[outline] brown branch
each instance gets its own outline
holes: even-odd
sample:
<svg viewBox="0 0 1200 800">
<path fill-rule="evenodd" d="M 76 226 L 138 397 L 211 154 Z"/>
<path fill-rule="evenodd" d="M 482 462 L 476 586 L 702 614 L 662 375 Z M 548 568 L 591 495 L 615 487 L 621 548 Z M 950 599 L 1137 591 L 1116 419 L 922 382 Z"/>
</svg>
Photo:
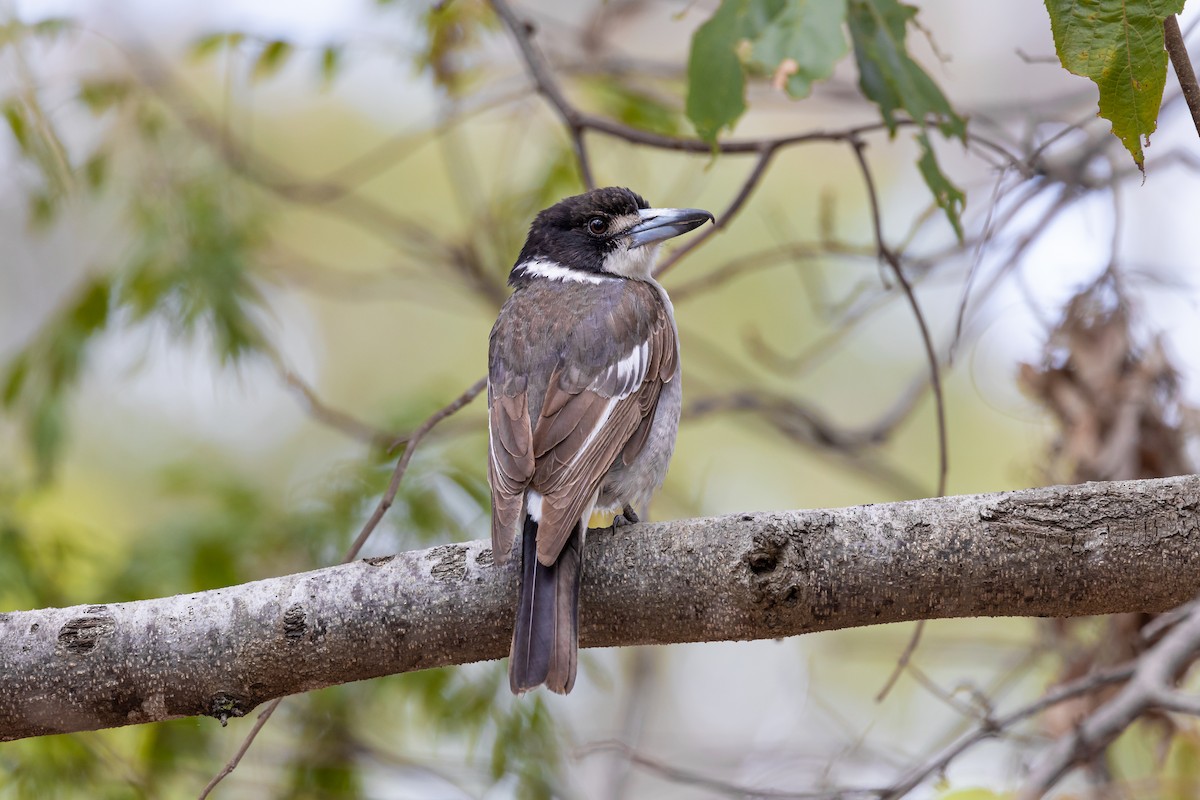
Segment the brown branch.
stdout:
<svg viewBox="0 0 1200 800">
<path fill-rule="evenodd" d="M 833 509 L 754 513 L 635 526 L 637 531 L 593 537 L 581 597 L 580 642 L 587 647 L 777 638 L 816 631 L 918 619 L 987 616 L 1062 616 L 1170 609 L 1200 592 L 1200 575 L 1177 566 L 1200 559 L 1200 476 L 1104 483 Z M 177 597 L 0 614 L 0 740 L 134 724 L 193 715 L 237 717 L 276 697 L 382 675 L 499 658 L 508 651 L 518 565 L 495 566 L 487 541 L 437 547 Z M 1159 646 L 1198 624 L 1194 619 L 1167 632 Z"/>
<path fill-rule="evenodd" d="M 1134 665 L 1130 664 L 1092 674 L 1053 689 L 1034 702 L 1003 716 L 986 715 L 975 730 L 965 735 L 942 750 L 935 756 L 912 769 L 893 784 L 877 793 L 880 800 L 897 800 L 907 795 L 932 777 L 945 771 L 951 762 L 963 753 L 981 742 L 1001 736 L 1020 722 L 1035 716 L 1054 706 L 1127 680 L 1134 673 Z"/>
<path fill-rule="evenodd" d="M 804 143 L 819 142 L 850 142 L 868 133 L 890 129 L 883 121 L 840 130 L 804 132 L 773 137 L 739 139 L 719 141 L 714 145 L 700 139 L 669 136 L 650 132 L 582 111 L 569 102 L 550 74 L 549 67 L 532 46 L 531 42 L 535 29 L 531 24 L 519 18 L 505 0 L 491 0 L 491 4 L 512 35 L 534 80 L 537 90 L 549 101 L 570 131 L 593 130 L 634 144 L 672 151 L 711 155 L 714 150 L 728 154 L 761 154 L 768 148 L 776 149 Z M 919 124 L 910 119 L 896 119 L 893 124 L 903 127 Z"/>
<path fill-rule="evenodd" d="M 864 153 L 865 143 L 859 139 L 851 143 L 867 190 L 871 210 L 874 233 L 880 257 L 889 265 L 906 296 L 919 329 L 925 350 L 930 373 L 930 383 L 935 400 L 939 456 L 939 466 L 937 484 L 937 496 L 945 495 L 948 470 L 948 446 L 944 397 L 940 374 L 940 365 L 931 334 L 912 287 L 904 273 L 900 258 L 886 243 L 882 227 L 882 212 L 873 176 Z"/>
<path fill-rule="evenodd" d="M 301 399 L 309 415 L 316 420 L 353 438 L 374 446 L 389 450 L 408 440 L 407 436 L 383 430 L 359 419 L 345 412 L 327 405 L 318 396 L 313 388 L 293 371 L 285 368 L 281 368 L 281 375 L 284 381 Z"/>
<path fill-rule="evenodd" d="M 772 268 L 788 262 L 809 261 L 831 256 L 847 258 L 854 257 L 875 257 L 875 251 L 836 241 L 823 241 L 814 243 L 798 242 L 783 244 L 742 255 L 729 261 L 712 271 L 671 286 L 670 293 L 673 302 L 677 304 L 707 291 L 718 288 L 733 280 L 758 271 Z"/>
<path fill-rule="evenodd" d="M 1200 135 L 1200 87 L 1188 53 L 1187 48 L 1175 15 L 1168 15 L 1164 20 L 1164 41 L 1171 62 L 1180 84 L 1183 96 L 1189 108 L 1198 135 Z"/>
<path fill-rule="evenodd" d="M 551 78 L 548 66 L 533 44 L 532 37 L 535 30 L 533 24 L 518 18 L 504 0 L 492 0 L 491 5 L 512 33 L 522 55 L 523 59 L 538 92 L 546 98 L 560 117 L 570 136 L 582 180 L 586 189 L 596 188 L 583 134 L 588 126 L 586 116 L 578 111 L 567 99 L 556 82 Z"/>
<path fill-rule="evenodd" d="M 723 394 L 711 394 L 689 403 L 684 410 L 684 419 L 692 420 L 716 413 L 746 412 L 755 414 L 782 436 L 884 484 L 902 498 L 927 495 L 927 489 L 902 472 L 890 466 L 879 458 L 877 450 L 866 451 L 884 442 L 894 427 L 905 417 L 920 394 L 910 391 L 902 395 L 898 403 L 873 424 L 856 429 L 844 429 L 835 425 L 820 411 L 798 400 L 758 390 L 746 390 Z"/>
<path fill-rule="evenodd" d="M 1139 717 L 1151 709 L 1163 709 L 1189 713 L 1200 711 L 1196 698 L 1179 695 L 1173 687 L 1200 652 L 1200 605 L 1192 603 L 1188 617 L 1171 628 L 1158 643 L 1138 657 L 1129 680 L 1113 698 L 1101 706 L 1071 732 L 1060 739 L 1045 758 L 1032 770 L 1027 787 L 1021 796 L 1025 800 L 1040 798 L 1073 768 L 1084 763 L 1109 745 Z"/>
<path fill-rule="evenodd" d="M 616 753 L 629 762 L 673 783 L 703 788 L 707 792 L 739 797 L 768 798 L 772 800 L 833 800 L 837 798 L 862 797 L 864 793 L 857 791 L 810 792 L 769 789 L 734 783 L 696 773 L 641 754 L 634 747 L 617 740 L 605 740 L 584 745 L 576 750 L 576 757 L 581 758 L 598 753 Z"/>
<path fill-rule="evenodd" d="M 761 181 L 777 149 L 775 145 L 767 145 L 762 148 L 756 164 L 742 184 L 738 193 L 730 204 L 712 225 L 707 226 L 697 235 L 691 237 L 687 243 L 675 250 L 655 268 L 655 276 L 659 278 L 663 275 L 689 253 L 732 222 Z"/>
</svg>

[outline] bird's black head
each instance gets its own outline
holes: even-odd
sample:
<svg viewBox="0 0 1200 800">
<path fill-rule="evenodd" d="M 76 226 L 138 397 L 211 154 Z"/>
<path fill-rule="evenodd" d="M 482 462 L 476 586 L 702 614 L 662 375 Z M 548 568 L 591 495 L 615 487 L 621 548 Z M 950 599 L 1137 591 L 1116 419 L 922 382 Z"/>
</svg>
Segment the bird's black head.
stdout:
<svg viewBox="0 0 1200 800">
<path fill-rule="evenodd" d="M 605 187 L 565 199 L 538 214 L 532 224 L 524 246 L 508 281 L 516 286 L 537 278 L 584 281 L 600 281 L 615 278 L 650 279 L 658 242 L 693 229 L 713 218 L 712 213 L 695 209 L 653 209 L 641 196 L 626 188 Z"/>
</svg>

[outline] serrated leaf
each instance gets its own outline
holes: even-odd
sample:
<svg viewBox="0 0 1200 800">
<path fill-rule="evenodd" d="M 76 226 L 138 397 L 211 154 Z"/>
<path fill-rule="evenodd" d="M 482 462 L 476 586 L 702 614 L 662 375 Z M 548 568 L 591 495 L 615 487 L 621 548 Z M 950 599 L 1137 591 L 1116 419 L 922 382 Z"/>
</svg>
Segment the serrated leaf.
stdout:
<svg viewBox="0 0 1200 800">
<path fill-rule="evenodd" d="M 1139 169 L 1144 169 L 1143 138 L 1147 141 L 1155 129 L 1165 83 L 1168 58 L 1164 48 L 1163 21 L 1168 15 L 1180 13 L 1185 0 L 1095 0 L 1085 3 L 1074 0 L 1045 0 L 1057 52 L 1064 69 L 1093 81 L 1099 89 L 1099 115 L 1112 122 L 1112 130 L 1130 153 Z"/>
<path fill-rule="evenodd" d="M 117 301 L 128 308 L 137 320 L 153 314 L 163 317 L 179 335 L 190 335 L 201 326 L 209 331 L 220 359 L 232 361 L 267 346 L 255 314 L 263 298 L 250 274 L 251 252 L 261 241 L 260 217 L 244 209 L 218 176 L 183 177 L 170 187 L 170 204 L 157 197 L 140 198 L 134 208 L 140 245 L 121 275 L 116 292 Z"/>
<path fill-rule="evenodd" d="M 963 231 L 961 223 L 961 214 L 965 206 L 966 199 L 964 193 L 947 178 L 941 170 L 927 134 L 923 130 L 916 138 L 921 148 L 921 156 L 918 161 L 918 167 L 925 182 L 933 195 L 936 204 L 942 209 L 953 228 L 959 241 L 963 240 Z"/>
<path fill-rule="evenodd" d="M 927 73 L 909 57 L 906 47 L 907 26 L 918 10 L 895 0 L 850 0 L 847 19 L 860 73 L 860 86 L 864 94 L 879 106 L 882 117 L 894 137 L 897 123 L 896 112 L 903 110 L 913 119 L 922 124 L 931 116 L 938 119 L 938 126 L 944 135 L 965 140 L 966 122 L 953 109 L 944 95 Z"/>
<path fill-rule="evenodd" d="M 746 109 L 744 97 L 745 75 L 736 51 L 740 38 L 740 14 L 744 4 L 743 0 L 724 0 L 711 18 L 697 29 L 692 39 L 688 65 L 688 91 L 685 111 L 702 140 L 715 144 L 719 132 L 726 127 L 731 128 Z"/>
<path fill-rule="evenodd" d="M 289 42 L 282 40 L 272 40 L 266 44 L 256 60 L 252 70 L 252 77 L 256 80 L 261 80 L 273 75 L 282 68 L 293 51 L 293 47 Z"/>
<path fill-rule="evenodd" d="M 767 73 L 782 77 L 788 94 L 797 99 L 805 97 L 811 92 L 813 82 L 831 77 L 836 64 L 849 50 L 843 27 L 846 16 L 846 0 L 794 0 L 785 4 L 778 14 L 768 19 L 752 47 L 750 63 Z"/>
</svg>

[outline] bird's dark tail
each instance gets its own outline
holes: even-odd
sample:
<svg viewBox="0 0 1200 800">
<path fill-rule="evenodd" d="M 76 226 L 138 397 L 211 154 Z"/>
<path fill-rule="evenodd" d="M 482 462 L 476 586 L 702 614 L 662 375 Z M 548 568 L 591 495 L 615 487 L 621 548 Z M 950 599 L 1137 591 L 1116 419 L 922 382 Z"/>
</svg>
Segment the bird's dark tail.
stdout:
<svg viewBox="0 0 1200 800">
<path fill-rule="evenodd" d="M 583 536 L 580 524 L 575 527 L 554 565 L 546 566 L 538 562 L 536 542 L 538 523 L 526 516 L 522 537 L 522 564 L 518 609 L 510 655 L 509 673 L 511 690 L 517 695 L 544 683 L 552 691 L 562 694 L 569 693 L 575 681 L 577 662 L 578 603 L 582 565 Z"/>
</svg>

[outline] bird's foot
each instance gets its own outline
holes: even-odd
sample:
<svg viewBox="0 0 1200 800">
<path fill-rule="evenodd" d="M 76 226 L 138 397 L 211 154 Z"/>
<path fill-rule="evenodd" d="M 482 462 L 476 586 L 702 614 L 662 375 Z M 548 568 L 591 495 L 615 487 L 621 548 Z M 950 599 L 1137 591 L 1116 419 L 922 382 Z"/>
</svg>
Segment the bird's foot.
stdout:
<svg viewBox="0 0 1200 800">
<path fill-rule="evenodd" d="M 640 520 L 638 516 L 630 504 L 625 504 L 621 513 L 614 516 L 612 527 L 615 531 L 615 529 L 629 525 L 637 524 Z"/>
</svg>

